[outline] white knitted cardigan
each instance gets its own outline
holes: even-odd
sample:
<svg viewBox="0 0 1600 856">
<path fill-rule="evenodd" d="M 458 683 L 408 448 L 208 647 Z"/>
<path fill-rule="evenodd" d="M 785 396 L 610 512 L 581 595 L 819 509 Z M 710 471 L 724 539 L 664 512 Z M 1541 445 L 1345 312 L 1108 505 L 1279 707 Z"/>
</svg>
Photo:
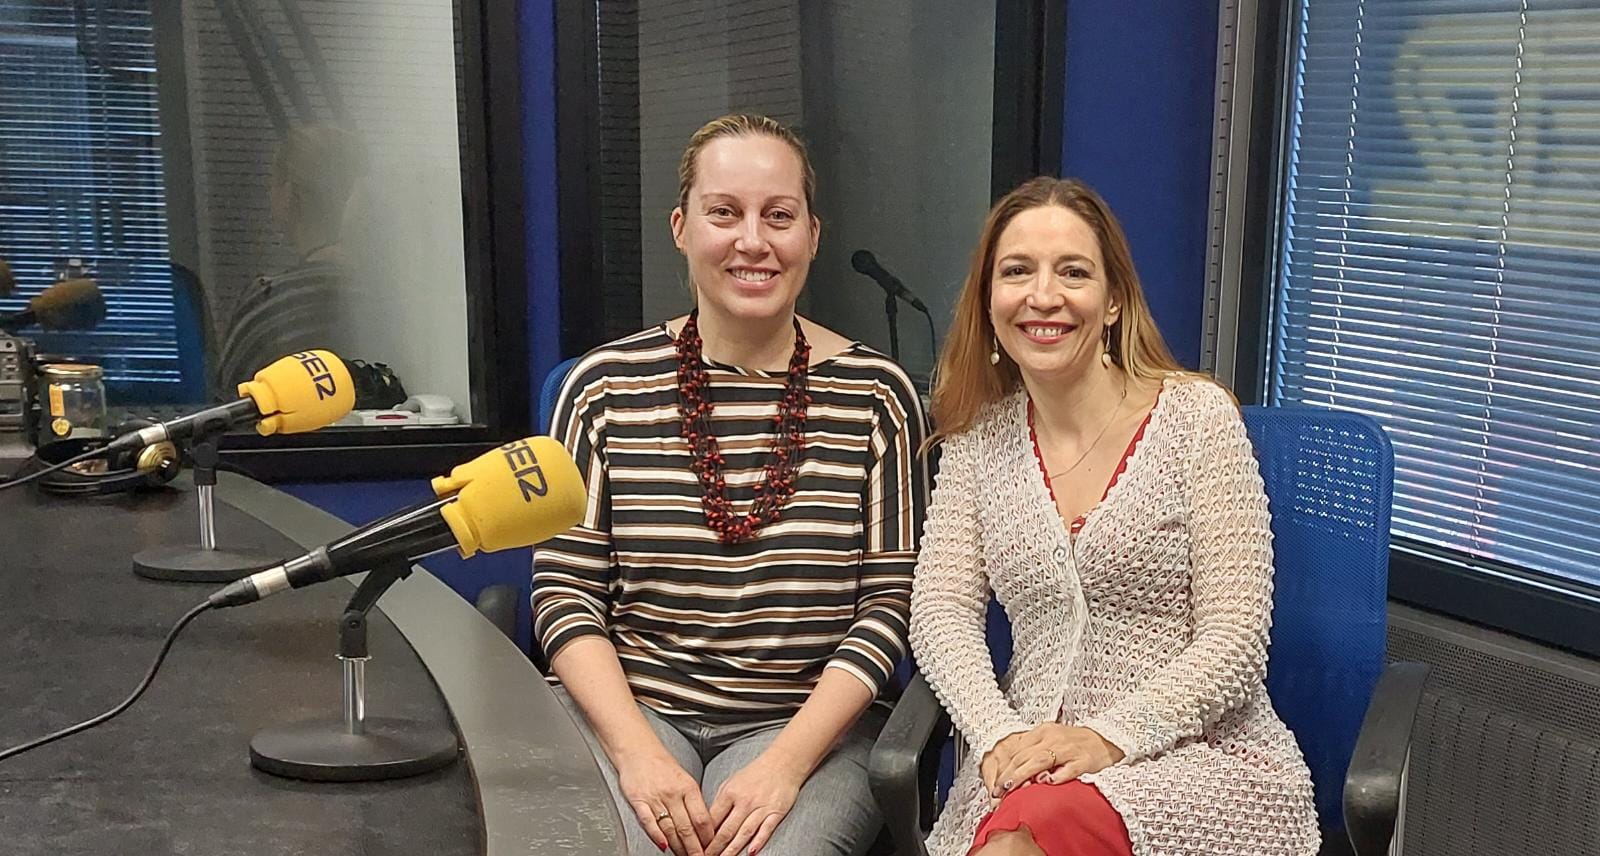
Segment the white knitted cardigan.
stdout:
<svg viewBox="0 0 1600 856">
<path fill-rule="evenodd" d="M 964 855 L 992 802 L 981 786 L 978 761 L 999 739 L 1050 719 L 1091 728 L 1127 753 L 1120 763 L 1089 777 L 1126 821 L 1135 854 L 1230 854 L 1310 856 L 1320 841 L 1308 769 L 1292 736 L 1273 711 L 1264 686 L 1272 593 L 1271 533 L 1263 484 L 1236 405 L 1222 388 L 1209 382 L 1176 376 L 1166 379 L 1144 433 L 1118 481 L 1073 537 L 1055 508 L 1032 448 L 1021 390 L 989 408 L 971 430 L 947 439 L 927 519 L 912 597 L 911 640 L 916 660 L 970 748 L 928 845 L 936 856 Z M 992 590 L 1013 622 L 1014 654 L 1009 672 L 997 684 L 985 645 L 985 609 Z"/>
</svg>

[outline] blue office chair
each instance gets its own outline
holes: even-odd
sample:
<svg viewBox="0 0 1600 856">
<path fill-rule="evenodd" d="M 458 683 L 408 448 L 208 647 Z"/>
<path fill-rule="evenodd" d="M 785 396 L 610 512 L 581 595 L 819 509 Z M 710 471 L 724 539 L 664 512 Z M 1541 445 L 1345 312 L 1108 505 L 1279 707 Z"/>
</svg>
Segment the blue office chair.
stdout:
<svg viewBox="0 0 1600 856">
<path fill-rule="evenodd" d="M 1385 664 L 1387 577 L 1393 470 L 1393 450 L 1381 427 L 1367 416 L 1307 407 L 1245 407 L 1243 416 L 1260 464 L 1271 511 L 1275 561 L 1275 600 L 1267 687 L 1276 710 L 1295 735 L 1311 769 L 1326 854 L 1386 855 L 1400 838 L 1403 796 L 1413 722 L 1428 671 L 1419 663 Z M 874 748 L 870 769 L 874 794 L 888 820 L 899 856 L 926 856 L 923 840 L 949 783 L 949 721 L 921 674 L 913 676 Z M 1010 628 L 1003 611 L 991 602 L 988 632 L 998 673 L 1010 661 Z"/>
<path fill-rule="evenodd" d="M 474 602 L 479 612 L 515 641 L 518 637 L 518 623 L 524 605 L 528 604 L 531 596 L 531 579 L 528 585 L 497 584 L 485 587 L 478 594 Z M 551 423 L 561 387 L 578 358 L 569 358 L 556 365 L 543 380 L 537 405 L 538 430 L 549 433 L 554 429 Z M 535 660 L 544 671 L 544 665 L 536 655 Z"/>
<path fill-rule="evenodd" d="M 552 420 L 561 388 L 568 374 L 580 358 L 574 357 L 562 361 L 547 374 L 542 384 L 538 404 L 538 429 L 546 433 L 553 432 Z"/>
<path fill-rule="evenodd" d="M 214 320 L 207 296 L 196 274 L 186 266 L 170 263 L 175 334 L 179 357 L 180 383 L 173 399 L 177 404 L 209 401 L 209 380 L 218 345 L 213 340 Z"/>
</svg>

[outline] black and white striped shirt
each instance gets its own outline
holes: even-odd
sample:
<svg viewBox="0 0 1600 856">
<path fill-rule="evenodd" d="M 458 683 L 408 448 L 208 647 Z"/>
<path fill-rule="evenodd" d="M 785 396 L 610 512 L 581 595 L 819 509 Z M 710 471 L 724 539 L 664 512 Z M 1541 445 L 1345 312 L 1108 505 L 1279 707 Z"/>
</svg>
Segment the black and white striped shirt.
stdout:
<svg viewBox="0 0 1600 856">
<path fill-rule="evenodd" d="M 237 398 L 236 386 L 251 379 L 258 370 L 284 356 L 316 348 L 329 348 L 333 341 L 334 324 L 333 309 L 348 276 L 340 264 L 326 260 L 305 260 L 276 275 L 259 279 L 243 295 L 228 324 L 223 342 L 214 364 L 213 397 L 225 401 Z"/>
<path fill-rule="evenodd" d="M 858 342 L 810 367 L 805 446 L 793 494 L 778 519 L 741 544 L 724 545 L 707 525 L 687 441 L 681 437 L 674 340 L 664 324 L 600 348 L 578 361 L 565 382 L 553 424 L 587 480 L 590 503 L 584 523 L 541 545 L 535 553 L 533 592 L 535 635 L 548 656 L 585 635 L 605 635 L 613 642 L 635 697 L 658 712 L 715 720 L 785 718 L 803 704 L 825 668 L 841 668 L 878 693 L 905 652 L 909 595 L 926 496 L 926 469 L 920 450 L 927 429 L 919 398 L 901 367 Z M 738 514 L 748 512 L 774 439 L 774 417 L 785 386 L 785 374 L 737 369 L 707 361 L 714 422 L 730 497 Z"/>
</svg>

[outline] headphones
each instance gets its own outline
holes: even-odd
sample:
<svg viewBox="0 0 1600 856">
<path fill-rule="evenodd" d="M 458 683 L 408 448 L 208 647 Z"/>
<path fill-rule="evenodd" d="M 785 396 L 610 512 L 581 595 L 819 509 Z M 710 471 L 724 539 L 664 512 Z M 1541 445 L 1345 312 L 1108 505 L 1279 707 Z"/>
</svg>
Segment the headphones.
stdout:
<svg viewBox="0 0 1600 856">
<path fill-rule="evenodd" d="M 104 458 L 91 459 L 44 476 L 37 482 L 42 491 L 61 496 L 94 497 L 163 486 L 177 476 L 182 468 L 182 460 L 175 446 L 168 441 L 132 450 L 117 451 Z M 108 438 L 57 440 L 40 446 L 17 474 L 23 475 L 110 444 Z M 109 434 L 114 437 L 156 424 L 147 420 L 126 421 Z"/>
</svg>

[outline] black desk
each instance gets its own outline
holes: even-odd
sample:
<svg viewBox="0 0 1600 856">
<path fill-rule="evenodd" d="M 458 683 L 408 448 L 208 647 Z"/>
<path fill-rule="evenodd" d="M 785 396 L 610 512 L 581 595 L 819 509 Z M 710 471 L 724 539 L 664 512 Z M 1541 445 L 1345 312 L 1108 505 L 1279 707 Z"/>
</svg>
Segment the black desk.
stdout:
<svg viewBox="0 0 1600 856">
<path fill-rule="evenodd" d="M 334 657 L 337 619 L 353 588 L 337 581 L 231 610 L 204 613 L 183 632 L 151 689 L 133 708 L 105 725 L 0 764 L 0 851 L 9 854 L 379 854 L 621 854 L 619 820 L 593 760 L 570 719 L 521 652 L 450 590 L 421 569 L 387 593 L 371 618 L 368 715 L 453 721 L 466 753 L 462 762 L 433 774 L 385 783 L 331 785 L 298 783 L 261 774 L 248 766 L 248 739 L 261 728 L 309 717 L 338 715 L 341 673 Z M 138 681 L 171 623 L 215 587 L 149 582 L 131 575 L 128 557 L 144 547 L 192 538 L 195 521 L 192 492 L 92 501 L 48 500 L 25 489 L 0 494 L 0 744 L 6 747 L 92 716 L 122 700 Z M 350 530 L 334 517 L 260 484 L 223 475 L 217 521 L 226 544 L 250 544 L 287 557 Z"/>
</svg>

